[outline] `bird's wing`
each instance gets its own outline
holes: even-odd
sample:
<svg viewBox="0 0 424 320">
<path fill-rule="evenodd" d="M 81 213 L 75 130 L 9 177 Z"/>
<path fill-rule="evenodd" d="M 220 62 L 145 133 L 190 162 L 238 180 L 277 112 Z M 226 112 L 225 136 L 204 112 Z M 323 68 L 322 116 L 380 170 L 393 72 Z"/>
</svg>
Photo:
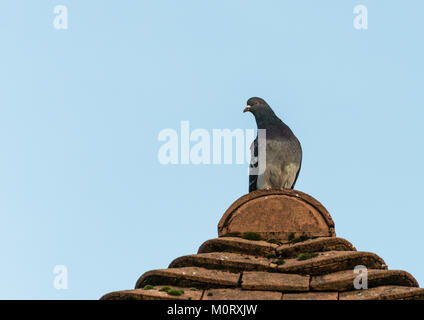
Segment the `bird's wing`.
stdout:
<svg viewBox="0 0 424 320">
<path fill-rule="evenodd" d="M 290 188 L 291 189 L 293 189 L 297 181 L 301 168 L 301 161 L 299 164 L 299 168 L 296 174 L 296 176 L 292 185 Z"/>
<path fill-rule="evenodd" d="M 249 171 L 249 192 L 251 192 L 257 190 L 257 181 L 258 177 L 256 174 L 252 174 L 252 169 L 258 167 L 258 139 L 256 136 L 256 138 L 252 143 L 250 148 L 251 152 L 251 159 Z"/>
</svg>

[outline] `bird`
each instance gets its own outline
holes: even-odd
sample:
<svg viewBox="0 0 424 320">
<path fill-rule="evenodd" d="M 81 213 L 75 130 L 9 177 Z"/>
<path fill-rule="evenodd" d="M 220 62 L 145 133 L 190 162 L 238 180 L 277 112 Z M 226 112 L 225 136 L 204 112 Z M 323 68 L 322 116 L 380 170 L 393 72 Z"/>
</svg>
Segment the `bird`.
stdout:
<svg viewBox="0 0 424 320">
<path fill-rule="evenodd" d="M 257 97 L 253 97 L 247 100 L 247 105 L 243 112 L 248 112 L 252 113 L 256 121 L 258 131 L 258 135 L 252 143 L 250 147 L 251 153 L 251 160 L 249 170 L 249 193 L 256 190 L 285 189 L 293 189 L 297 180 L 301 168 L 302 156 L 302 151 L 301 144 L 292 131 L 282 120 L 278 118 L 272 109 L 264 99 Z M 265 144 L 258 143 L 259 132 L 265 132 Z M 258 151 L 265 150 L 265 156 L 259 152 L 258 158 Z M 266 131 L 259 130 L 264 128 Z"/>
</svg>

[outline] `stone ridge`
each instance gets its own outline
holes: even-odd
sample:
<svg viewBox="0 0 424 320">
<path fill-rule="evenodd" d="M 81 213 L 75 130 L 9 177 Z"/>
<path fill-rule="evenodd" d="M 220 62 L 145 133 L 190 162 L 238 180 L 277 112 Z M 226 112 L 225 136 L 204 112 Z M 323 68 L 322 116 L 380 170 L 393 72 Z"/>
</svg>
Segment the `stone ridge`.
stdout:
<svg viewBox="0 0 424 320">
<path fill-rule="evenodd" d="M 286 257 L 295 257 L 301 253 L 310 252 L 319 252 L 325 250 L 330 251 L 356 251 L 355 247 L 348 241 L 344 239 L 335 237 L 325 237 L 310 239 L 295 243 L 280 244 L 280 245 L 261 240 L 257 241 L 251 241 L 237 237 L 222 237 L 209 240 L 205 242 L 199 247 L 198 254 L 202 253 L 219 252 L 227 252 L 258 256 L 271 257 L 281 256 Z"/>
<path fill-rule="evenodd" d="M 424 289 L 418 288 L 418 283 L 409 273 L 399 270 L 388 270 L 383 260 L 373 253 L 359 252 L 346 240 L 339 238 L 327 238 L 309 239 L 293 244 L 276 245 L 265 242 L 234 238 L 221 238 L 208 240 L 200 246 L 198 254 L 185 256 L 175 259 L 167 269 L 152 270 L 143 274 L 138 280 L 134 290 L 117 291 L 104 295 L 101 300 L 165 300 L 169 299 L 202 300 L 311 300 L 424 299 Z M 368 267 L 368 290 L 355 290 L 354 281 L 357 274 L 352 270 L 359 264 Z M 304 261 L 298 257 L 305 253 L 316 253 Z M 290 257 L 283 259 L 279 254 L 280 252 Z M 226 251 L 212 251 L 219 248 Z M 328 251 L 321 248 L 332 248 Z"/>
<path fill-rule="evenodd" d="M 310 196 L 295 190 L 260 190 L 241 197 L 226 211 L 219 224 L 219 238 L 207 240 L 199 248 L 197 253 L 180 257 L 173 260 L 167 269 L 152 270 L 142 274 L 136 282 L 135 289 L 112 292 L 102 296 L 103 300 L 294 300 L 408 300 L 417 299 L 424 300 L 424 289 L 420 289 L 415 278 L 404 270 L 389 270 L 383 259 L 374 253 L 357 251 L 349 241 L 335 236 L 334 223 L 326 209 L 316 200 Z M 359 274 L 364 275 L 363 271 L 355 272 L 356 266 L 366 267 L 367 289 L 355 289 Z M 235 230 L 239 230 L 234 235 L 230 232 Z M 362 277 L 359 282 L 364 285 Z"/>
<path fill-rule="evenodd" d="M 335 228 L 334 223 L 329 213 L 321 203 L 312 197 L 302 192 L 295 190 L 257 190 L 246 195 L 240 198 L 236 201 L 228 208 L 219 222 L 218 227 L 218 234 L 220 237 L 230 234 L 247 232 L 248 231 L 258 233 L 263 237 L 269 239 L 274 238 L 283 241 L 287 241 L 290 234 L 297 236 L 304 234 L 313 237 L 335 236 Z"/>
<path fill-rule="evenodd" d="M 260 271 L 290 273 L 307 274 L 316 275 L 339 271 L 353 268 L 358 265 L 363 265 L 368 268 L 377 269 L 386 269 L 383 259 L 372 253 L 352 251 L 330 251 L 316 253 L 318 256 L 305 260 L 299 260 L 295 258 L 286 259 L 284 264 L 279 265 L 269 258 L 253 256 L 224 252 L 214 252 L 183 256 L 172 261 L 168 268 L 195 267 L 204 267 L 210 269 L 214 269 L 231 272 L 254 271 Z"/>
<path fill-rule="evenodd" d="M 249 193 L 241 197 L 232 204 L 226 211 L 220 221 L 218 225 L 218 229 L 223 226 L 224 226 L 230 214 L 240 207 L 245 203 L 257 198 L 262 197 L 273 195 L 284 195 L 296 198 L 301 198 L 301 199 L 315 208 L 322 214 L 327 223 L 330 227 L 335 228 L 334 222 L 331 216 L 327 210 L 319 201 L 307 194 L 297 190 L 287 189 L 282 190 L 258 190 Z"/>
</svg>

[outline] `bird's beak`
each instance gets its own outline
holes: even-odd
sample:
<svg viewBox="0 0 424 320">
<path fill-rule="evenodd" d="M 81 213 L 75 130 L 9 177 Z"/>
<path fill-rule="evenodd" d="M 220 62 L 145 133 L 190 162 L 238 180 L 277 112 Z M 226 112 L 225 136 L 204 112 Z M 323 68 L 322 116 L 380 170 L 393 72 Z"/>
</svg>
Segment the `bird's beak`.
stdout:
<svg viewBox="0 0 424 320">
<path fill-rule="evenodd" d="M 250 105 L 247 105 L 245 109 L 244 108 L 243 113 L 250 111 L 251 107 Z"/>
</svg>

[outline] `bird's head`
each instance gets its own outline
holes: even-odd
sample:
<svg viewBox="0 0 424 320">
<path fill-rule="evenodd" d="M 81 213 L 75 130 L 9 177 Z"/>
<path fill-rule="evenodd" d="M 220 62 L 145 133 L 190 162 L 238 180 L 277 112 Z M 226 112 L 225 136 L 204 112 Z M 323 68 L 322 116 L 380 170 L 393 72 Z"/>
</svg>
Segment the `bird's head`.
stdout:
<svg viewBox="0 0 424 320">
<path fill-rule="evenodd" d="M 272 112 L 272 110 L 265 100 L 261 98 L 257 97 L 253 97 L 249 99 L 248 99 L 246 108 L 242 111 L 245 112 L 251 112 L 255 117 L 264 114 L 271 112 Z"/>
</svg>

